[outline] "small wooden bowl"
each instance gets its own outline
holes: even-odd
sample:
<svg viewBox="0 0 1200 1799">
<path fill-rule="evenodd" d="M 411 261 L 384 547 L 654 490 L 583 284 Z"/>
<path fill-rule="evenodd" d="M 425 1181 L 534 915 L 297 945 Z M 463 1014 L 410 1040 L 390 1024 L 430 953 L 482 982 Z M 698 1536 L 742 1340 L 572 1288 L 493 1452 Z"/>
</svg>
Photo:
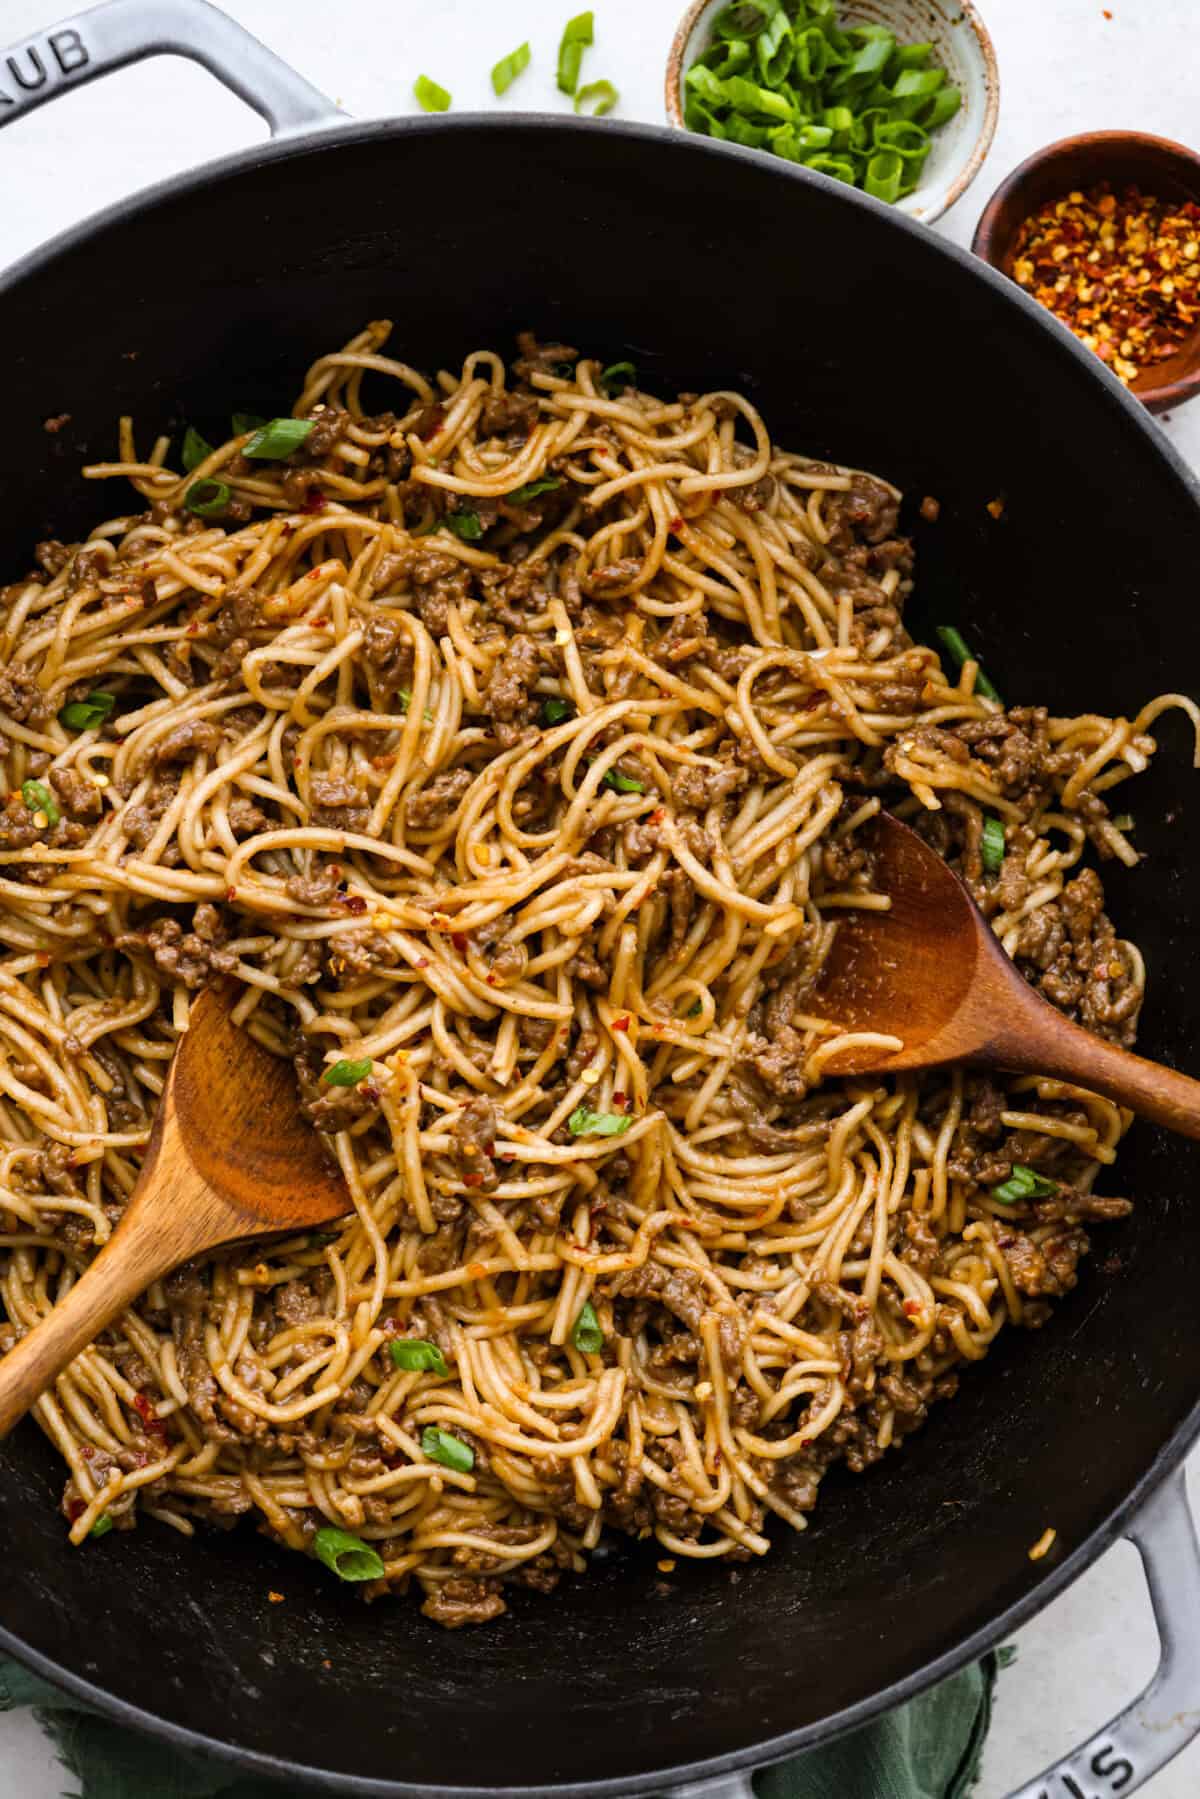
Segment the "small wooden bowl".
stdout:
<svg viewBox="0 0 1200 1799">
<path fill-rule="evenodd" d="M 1200 154 L 1170 140 L 1129 130 L 1087 133 L 1056 141 L 1028 158 L 1000 185 L 984 210 L 972 240 L 973 252 L 1011 278 L 1015 241 L 1021 223 L 1046 202 L 1106 181 L 1117 191 L 1132 183 L 1152 198 L 1200 202 Z M 1175 354 L 1142 373 L 1130 385 L 1130 391 L 1154 413 L 1164 412 L 1200 392 L 1200 324 Z"/>
</svg>

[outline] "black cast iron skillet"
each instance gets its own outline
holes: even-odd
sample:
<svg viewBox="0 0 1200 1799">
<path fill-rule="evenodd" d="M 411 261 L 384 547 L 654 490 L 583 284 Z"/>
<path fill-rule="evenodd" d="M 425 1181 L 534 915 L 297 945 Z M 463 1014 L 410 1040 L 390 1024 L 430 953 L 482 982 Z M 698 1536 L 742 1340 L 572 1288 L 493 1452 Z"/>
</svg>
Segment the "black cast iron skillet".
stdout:
<svg viewBox="0 0 1200 1799">
<path fill-rule="evenodd" d="M 880 471 L 942 505 L 936 528 L 919 523 L 918 632 L 950 619 L 979 647 L 1002 692 L 1063 711 L 1127 711 L 1160 689 L 1194 685 L 1200 664 L 1200 511 L 1196 484 L 1137 405 L 1049 318 L 989 270 L 861 195 L 759 156 L 648 128 L 524 118 L 341 124 L 321 96 L 200 0 L 120 0 L 0 57 L 0 118 L 152 49 L 198 56 L 288 135 L 116 208 L 27 261 L 0 288 L 6 459 L 0 569 L 20 574 L 37 537 L 80 533 L 110 501 L 77 477 L 82 459 L 112 453 L 117 413 L 132 412 L 142 438 L 187 419 L 218 434 L 230 409 L 285 410 L 307 361 L 377 315 L 394 317 L 399 353 L 420 365 L 456 364 L 468 346 L 504 346 L 526 324 L 612 359 L 633 355 L 651 389 L 734 386 L 755 396 L 781 442 Z M 1108 1186 L 1138 1199 L 1130 1222 L 1102 1229 L 1076 1289 L 1042 1333 L 1011 1333 L 904 1449 L 863 1478 L 833 1473 L 807 1534 L 781 1537 L 766 1563 L 656 1572 L 654 1551 L 621 1548 L 552 1598 L 518 1594 L 509 1616 L 485 1630 L 445 1634 L 403 1602 L 366 1609 L 314 1564 L 275 1551 L 250 1532 L 185 1542 L 155 1525 L 71 1551 L 56 1509 L 62 1468 L 31 1425 L 6 1444 L 0 1464 L 0 1644 L 116 1717 L 304 1786 L 362 1795 L 701 1793 L 746 1799 L 749 1768 L 847 1730 L 996 1643 L 1124 1533 L 1143 1549 L 1164 1644 L 1164 1663 L 1143 1700 L 1023 1794 L 1130 1794 L 1200 1723 L 1200 1569 L 1178 1470 L 1200 1426 L 1198 1148 L 1137 1126 Z M 1144 947 L 1150 968 L 1146 1053 L 1193 1066 L 1200 969 L 1193 900 L 1200 869 L 1200 780 L 1189 769 L 1187 732 L 1168 723 L 1162 757 L 1137 787 L 1139 870 L 1108 876 L 1117 924 Z M 1060 1548 L 1038 1565 L 1026 1552 L 1049 1524 Z M 71 425 L 49 436 L 42 420 L 65 411 Z"/>
</svg>

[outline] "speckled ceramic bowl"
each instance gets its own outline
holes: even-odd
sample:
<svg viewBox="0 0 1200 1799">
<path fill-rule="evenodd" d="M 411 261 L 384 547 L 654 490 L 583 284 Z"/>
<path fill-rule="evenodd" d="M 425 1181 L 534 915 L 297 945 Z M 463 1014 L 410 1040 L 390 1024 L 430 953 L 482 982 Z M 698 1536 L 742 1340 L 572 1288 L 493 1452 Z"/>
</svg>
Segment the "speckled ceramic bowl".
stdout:
<svg viewBox="0 0 1200 1799">
<path fill-rule="evenodd" d="M 981 167 L 995 132 L 999 105 L 998 67 L 992 42 L 972 0 L 847 0 L 839 21 L 847 25 L 882 24 L 895 31 L 899 42 L 933 42 L 938 60 L 963 96 L 958 114 L 935 134 L 919 187 L 897 204 L 899 210 L 928 224 L 939 217 L 961 197 Z M 729 0 L 693 0 L 674 35 L 667 63 L 665 97 L 667 117 L 674 126 L 685 129 L 683 113 L 684 78 L 693 61 L 709 46 L 712 21 Z"/>
</svg>

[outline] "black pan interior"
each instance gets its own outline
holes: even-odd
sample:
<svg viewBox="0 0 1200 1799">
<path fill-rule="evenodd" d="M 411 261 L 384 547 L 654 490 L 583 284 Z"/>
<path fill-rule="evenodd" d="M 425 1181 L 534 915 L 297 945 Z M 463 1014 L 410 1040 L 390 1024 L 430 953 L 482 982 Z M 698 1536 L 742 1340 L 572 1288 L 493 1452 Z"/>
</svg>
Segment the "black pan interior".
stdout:
<svg viewBox="0 0 1200 1799">
<path fill-rule="evenodd" d="M 249 159 L 81 234 L 0 295 L 0 336 L 7 353 L 0 571 L 22 572 L 37 537 L 71 534 L 118 503 L 77 480 L 81 456 L 113 453 L 117 413 L 133 413 L 142 439 L 186 419 L 215 427 L 230 409 L 286 410 L 298 370 L 374 316 L 396 319 L 396 352 L 422 365 L 453 364 L 473 345 L 506 348 L 526 324 L 612 359 L 633 355 L 648 386 L 738 388 L 755 396 L 780 442 L 878 470 L 942 507 L 936 527 L 912 518 L 919 542 L 918 628 L 953 620 L 977 643 L 1003 693 L 1064 710 L 1128 711 L 1160 689 L 1198 685 L 1200 514 L 1192 487 L 1159 438 L 1033 310 L 925 234 L 815 179 L 651 131 L 463 120 L 449 126 L 380 127 Z M 446 1635 L 402 1603 L 365 1608 L 318 1569 L 241 1534 L 186 1544 L 157 1526 L 70 1551 L 55 1507 L 62 1474 L 35 1429 L 24 1426 L 2 1453 L 0 1625 L 29 1649 L 120 1701 L 250 1754 L 406 1791 L 623 1785 L 798 1732 L 797 1743 L 932 1666 L 1054 1577 L 1026 1551 L 1049 1523 L 1068 1552 L 1096 1535 L 1186 1423 L 1200 1380 L 1197 1148 L 1137 1128 L 1107 1186 L 1139 1200 L 1133 1221 L 1105 1231 L 1078 1288 L 1042 1334 L 1011 1336 L 910 1445 L 865 1478 L 831 1477 L 810 1530 L 760 1565 L 658 1574 L 652 1554 L 620 1551 L 553 1600 L 521 1595 L 498 1626 Z M 1142 868 L 1109 880 L 1118 925 L 1145 947 L 1152 985 L 1143 1041 L 1149 1053 L 1193 1066 L 1200 965 L 1194 911 L 1200 790 L 1183 725 L 1168 723 L 1161 762 L 1135 789 Z M 65 411 L 72 422 L 53 436 L 41 422 Z"/>
</svg>

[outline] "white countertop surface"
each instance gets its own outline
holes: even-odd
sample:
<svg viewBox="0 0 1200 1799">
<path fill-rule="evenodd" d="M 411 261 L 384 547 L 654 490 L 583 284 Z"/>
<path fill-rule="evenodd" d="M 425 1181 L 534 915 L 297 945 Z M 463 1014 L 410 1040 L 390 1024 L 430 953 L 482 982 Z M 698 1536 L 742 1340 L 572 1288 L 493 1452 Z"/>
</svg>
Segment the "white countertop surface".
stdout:
<svg viewBox="0 0 1200 1799">
<path fill-rule="evenodd" d="M 1091 128 L 1134 127 L 1187 141 L 1200 135 L 1197 104 L 1200 77 L 1196 0 L 1110 0 L 1108 18 L 1099 0 L 979 0 L 996 45 L 1001 71 L 1000 125 L 990 157 L 972 189 L 937 229 L 966 245 L 983 204 L 999 180 L 1030 152 L 1056 137 Z M 97 209 L 163 176 L 251 142 L 263 133 L 259 120 L 196 66 L 175 59 L 143 64 L 68 96 L 0 134 L 0 267 Z M 340 0 L 225 0 L 227 10 L 356 117 L 413 111 L 412 80 L 424 72 L 452 91 L 457 108 L 494 106 L 487 76 L 494 61 L 528 37 L 535 59 L 502 106 L 568 110 L 552 83 L 561 24 L 578 8 L 574 0 Z M 978 1799 L 1000 1799 L 1102 1723 L 1146 1683 L 1156 1659 L 1154 1628 L 1136 1553 L 1122 1543 L 1018 1635 L 1018 1661 L 1003 1676 Z M 666 51 L 684 0 L 595 0 L 596 43 L 587 60 L 587 80 L 609 77 L 621 92 L 620 116 L 659 122 Z M 69 1784 L 30 1717 L 0 1717 L 0 1799 L 59 1799 Z M 0 0 L 0 42 L 15 42 L 70 10 L 49 0 Z M 1144 1789 L 1154 1799 L 1195 1799 L 1200 1789 L 1200 1739 Z M 1200 466 L 1199 399 L 1164 425 L 1191 462 Z M 1193 1502 L 1200 1500 L 1200 1452 L 1191 1466 Z"/>
</svg>

